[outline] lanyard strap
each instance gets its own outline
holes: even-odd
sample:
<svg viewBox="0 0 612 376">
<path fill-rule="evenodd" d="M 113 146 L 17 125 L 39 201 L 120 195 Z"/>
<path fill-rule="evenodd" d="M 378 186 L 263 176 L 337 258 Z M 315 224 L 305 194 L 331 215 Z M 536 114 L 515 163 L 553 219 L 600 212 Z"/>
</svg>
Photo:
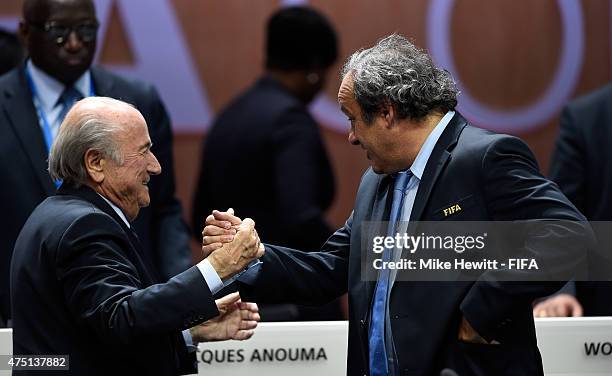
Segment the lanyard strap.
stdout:
<svg viewBox="0 0 612 376">
<path fill-rule="evenodd" d="M 26 78 L 29 86 L 32 93 L 32 97 L 35 108 L 39 119 L 40 125 L 42 129 L 47 152 L 49 154 L 53 138 L 51 132 L 50 126 L 41 105 L 39 97 L 37 92 L 36 87 L 32 79 L 28 69 L 26 69 Z"/>
</svg>

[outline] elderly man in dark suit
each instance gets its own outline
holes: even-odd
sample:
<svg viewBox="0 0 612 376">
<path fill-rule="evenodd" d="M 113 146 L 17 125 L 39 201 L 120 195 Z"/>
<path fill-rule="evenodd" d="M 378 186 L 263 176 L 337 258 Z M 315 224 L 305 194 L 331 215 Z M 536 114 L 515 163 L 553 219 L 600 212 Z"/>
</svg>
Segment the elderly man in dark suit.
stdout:
<svg viewBox="0 0 612 376">
<path fill-rule="evenodd" d="M 379 41 L 374 47 L 356 52 L 348 60 L 343 70 L 338 100 L 350 123 L 349 142 L 363 149 L 371 163 L 360 184 L 353 212 L 344 225 L 324 245 L 321 252 L 311 254 L 267 244 L 263 264 L 241 277 L 241 292 L 261 302 L 287 301 L 320 304 L 349 291 L 348 375 L 438 375 L 445 368 L 452 368 L 460 375 L 543 375 L 530 304 L 535 298 L 556 291 L 563 282 L 521 282 L 527 273 L 504 269 L 484 271 L 469 282 L 431 282 L 402 280 L 388 270 L 382 269 L 373 283 L 362 276 L 363 238 L 366 222 L 389 221 L 391 230 L 398 221 L 497 221 L 536 220 L 544 225 L 550 220 L 584 221 L 583 217 L 553 184 L 540 174 L 532 153 L 522 141 L 514 137 L 495 134 L 472 126 L 455 110 L 457 91 L 450 73 L 434 66 L 430 57 L 403 37 L 392 35 Z M 584 245 L 593 240 L 590 228 L 580 223 L 576 231 L 555 221 L 545 231 L 530 234 L 516 251 L 526 248 L 541 261 L 554 264 L 565 278 L 572 274 L 577 262 L 584 259 Z M 217 226 L 224 222 L 239 224 L 239 219 L 227 212 L 214 212 L 208 219 L 204 233 L 205 251 L 214 250 L 227 231 Z M 390 248 L 384 251 L 383 260 L 403 255 Z"/>
<path fill-rule="evenodd" d="M 163 175 L 153 177 L 150 184 L 151 205 L 143 210 L 133 225 L 153 265 L 161 277 L 168 279 L 192 265 L 191 251 L 189 245 L 189 232 L 182 218 L 182 209 L 175 195 L 172 148 L 172 134 L 168 116 L 156 91 L 152 86 L 139 82 L 126 80 L 97 67 L 91 66 L 96 47 L 97 20 L 93 2 L 89 0 L 25 0 L 20 30 L 28 51 L 28 59 L 25 63 L 0 78 L 0 172 L 4 180 L 0 192 L 0 201 L 4 214 L 0 220 L 0 316 L 8 317 L 10 312 L 8 276 L 9 266 L 15 240 L 22 226 L 36 205 L 55 192 L 56 187 L 47 174 L 46 164 L 49 148 L 65 114 L 75 100 L 92 95 L 114 97 L 133 104 L 141 111 L 147 122 L 156 154 L 165 170 Z"/>
<path fill-rule="evenodd" d="M 11 267 L 11 293 L 14 324 L 13 349 L 15 355 L 39 355 L 64 354 L 69 356 L 69 374 L 82 375 L 141 374 L 172 375 L 195 372 L 195 350 L 188 349 L 202 340 L 245 339 L 251 336 L 259 318 L 255 303 L 239 303 L 237 294 L 215 301 L 212 295 L 233 275 L 263 253 L 252 221 L 245 220 L 232 243 L 226 248 L 212 253 L 203 261 L 165 282 L 159 276 L 147 256 L 132 225 L 140 210 L 150 204 L 149 184 L 151 176 L 161 174 L 161 167 L 151 149 L 152 145 L 144 118 L 135 108 L 124 102 L 104 97 L 91 97 L 79 101 L 68 114 L 51 149 L 48 168 L 53 179 L 62 182 L 57 194 L 40 203 L 27 220 L 17 240 Z M 214 321 L 198 325 L 220 314 Z"/>
</svg>

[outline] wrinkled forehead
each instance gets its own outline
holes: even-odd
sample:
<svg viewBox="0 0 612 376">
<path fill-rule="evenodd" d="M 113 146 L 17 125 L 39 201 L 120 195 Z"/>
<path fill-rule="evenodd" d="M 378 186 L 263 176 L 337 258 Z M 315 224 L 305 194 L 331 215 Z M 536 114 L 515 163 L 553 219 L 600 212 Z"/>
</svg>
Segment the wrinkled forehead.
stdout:
<svg viewBox="0 0 612 376">
<path fill-rule="evenodd" d="M 145 121 L 138 111 L 134 112 L 125 112 L 121 114 L 114 114 L 110 113 L 108 120 L 117 126 L 116 132 L 114 133 L 115 139 L 122 151 L 130 153 L 135 152 L 148 145 L 150 145 L 151 141 Z"/>
<path fill-rule="evenodd" d="M 340 103 L 345 102 L 351 99 L 354 99 L 354 81 L 353 72 L 348 72 L 344 77 L 341 83 L 338 93 L 338 100 Z"/>
</svg>

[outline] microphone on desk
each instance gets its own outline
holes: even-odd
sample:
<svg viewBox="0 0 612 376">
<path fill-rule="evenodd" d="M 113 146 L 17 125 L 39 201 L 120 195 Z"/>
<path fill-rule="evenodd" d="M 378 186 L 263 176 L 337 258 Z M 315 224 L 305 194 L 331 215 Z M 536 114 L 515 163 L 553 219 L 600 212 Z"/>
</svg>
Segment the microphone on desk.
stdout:
<svg viewBox="0 0 612 376">
<path fill-rule="evenodd" d="M 444 368 L 440 373 L 440 376 L 460 376 L 453 370 L 448 368 Z"/>
</svg>

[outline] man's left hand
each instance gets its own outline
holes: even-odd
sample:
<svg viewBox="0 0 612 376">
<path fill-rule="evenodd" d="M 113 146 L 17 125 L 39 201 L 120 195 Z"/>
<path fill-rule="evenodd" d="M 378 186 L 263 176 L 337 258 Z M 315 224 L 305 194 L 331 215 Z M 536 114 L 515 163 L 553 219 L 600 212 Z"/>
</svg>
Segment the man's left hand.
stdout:
<svg viewBox="0 0 612 376">
<path fill-rule="evenodd" d="M 215 250 L 222 247 L 224 243 L 231 242 L 237 232 L 238 226 L 243 222 L 240 218 L 234 215 L 234 210 L 230 208 L 225 212 L 215 210 L 205 219 L 205 227 L 202 232 L 202 250 L 204 258 L 208 257 Z"/>
<path fill-rule="evenodd" d="M 225 296 L 215 301 L 220 315 L 197 326 L 190 328 L 190 332 L 194 342 L 221 341 L 232 339 L 235 340 L 244 340 L 248 339 L 252 336 L 260 318 L 257 304 L 240 301 L 239 293 L 236 292 Z"/>
</svg>

